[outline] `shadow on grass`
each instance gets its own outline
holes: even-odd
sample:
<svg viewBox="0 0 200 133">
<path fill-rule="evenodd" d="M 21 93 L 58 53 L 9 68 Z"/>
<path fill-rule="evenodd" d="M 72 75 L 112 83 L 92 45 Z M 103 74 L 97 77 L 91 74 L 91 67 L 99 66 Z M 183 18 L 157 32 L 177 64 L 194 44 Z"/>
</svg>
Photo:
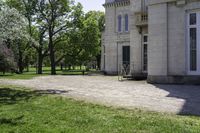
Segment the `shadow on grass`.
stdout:
<svg viewBox="0 0 200 133">
<path fill-rule="evenodd" d="M 62 94 L 70 92 L 70 90 L 66 91 L 60 90 L 37 90 L 33 91 L 27 90 L 18 90 L 10 88 L 0 88 L 0 105 L 12 104 L 16 104 L 17 102 L 24 101 L 26 102 L 27 101 L 30 99 L 40 96 L 49 94 L 53 95 L 54 94 Z"/>
<path fill-rule="evenodd" d="M 24 124 L 20 121 L 23 119 L 24 115 L 22 115 L 16 118 L 0 118 L 0 125 L 5 124 L 7 124 L 13 126 L 20 124 Z"/>
<path fill-rule="evenodd" d="M 1 77 L 13 76 L 14 75 L 9 74 L 11 75 L 6 74 L 4 75 L 0 74 L 0 78 Z"/>
<path fill-rule="evenodd" d="M 89 75 L 87 73 L 83 74 L 79 73 L 81 74 L 61 74 L 59 75 L 66 76 L 83 76 L 86 75 L 84 76 Z"/>
<path fill-rule="evenodd" d="M 48 95 L 53 95 L 57 94 L 58 95 L 70 92 L 70 89 L 69 91 L 57 90 L 36 90 L 32 91 L 30 90 L 16 89 L 12 87 L 7 87 L 9 88 L 4 87 L 0 87 L 0 107 L 3 108 L 3 105 L 11 105 L 16 104 L 22 102 L 29 102 L 27 101 L 41 96 Z M 0 117 L 0 125 L 8 125 L 15 126 L 21 124 L 23 124 L 23 121 L 24 115 L 19 115 L 21 116 L 14 116 L 17 118 L 9 117 Z"/>
</svg>

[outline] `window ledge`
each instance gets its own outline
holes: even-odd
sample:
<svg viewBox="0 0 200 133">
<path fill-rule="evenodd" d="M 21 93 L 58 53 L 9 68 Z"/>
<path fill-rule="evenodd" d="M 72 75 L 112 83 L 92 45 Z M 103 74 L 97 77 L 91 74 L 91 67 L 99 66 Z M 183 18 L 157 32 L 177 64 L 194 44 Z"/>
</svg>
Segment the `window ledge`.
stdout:
<svg viewBox="0 0 200 133">
<path fill-rule="evenodd" d="M 119 35 L 130 34 L 130 31 L 125 31 L 127 32 L 123 31 L 125 32 L 117 32 L 115 33 Z"/>
</svg>

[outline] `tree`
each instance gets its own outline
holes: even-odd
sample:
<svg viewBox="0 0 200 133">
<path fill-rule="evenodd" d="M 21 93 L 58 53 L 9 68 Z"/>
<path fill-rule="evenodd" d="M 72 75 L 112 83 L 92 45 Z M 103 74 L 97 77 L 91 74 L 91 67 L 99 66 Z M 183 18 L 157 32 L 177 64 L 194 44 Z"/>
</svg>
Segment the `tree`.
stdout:
<svg viewBox="0 0 200 133">
<path fill-rule="evenodd" d="M 71 27 L 71 28 L 66 34 L 67 41 L 65 49 L 65 61 L 67 61 L 66 64 L 68 61 L 68 66 L 69 64 L 73 66 L 76 65 L 82 65 L 82 62 L 80 58 L 79 58 L 81 53 L 83 49 L 82 40 L 83 40 L 82 38 L 81 29 L 83 28 L 84 14 L 82 5 L 79 3 L 71 8 L 73 9 L 71 16 L 72 16 Z"/>
<path fill-rule="evenodd" d="M 71 7 L 72 7 L 74 2 L 70 0 L 39 0 L 39 1 L 37 4 L 37 9 L 39 13 L 39 16 L 46 24 L 48 35 L 48 46 L 50 54 L 51 70 L 51 74 L 54 75 L 56 74 L 56 66 L 59 62 L 59 61 L 63 59 L 63 57 L 62 56 L 57 58 L 57 61 L 55 56 L 56 54 L 56 48 L 55 50 L 56 45 L 61 44 L 60 42 L 64 41 L 63 38 L 64 38 L 63 36 L 65 33 L 69 28 L 69 24 L 71 11 Z"/>
<path fill-rule="evenodd" d="M 43 61 L 46 56 L 49 56 L 51 67 L 51 73 L 52 75 L 56 74 L 56 67 L 59 63 L 64 61 L 63 59 L 67 60 L 71 63 L 75 65 L 80 65 L 86 62 L 89 62 L 92 58 L 97 57 L 100 53 L 100 41 L 101 31 L 103 27 L 104 14 L 100 12 L 94 12 L 94 11 L 84 14 L 82 6 L 79 2 L 76 6 L 72 0 L 5 0 L 10 7 L 9 8 L 16 11 L 23 18 L 25 23 L 23 24 L 19 21 L 22 24 L 17 24 L 17 26 L 21 26 L 19 30 L 24 34 L 20 35 L 18 31 L 15 38 L 9 40 L 13 45 L 14 52 L 16 56 L 18 61 L 19 71 L 22 72 L 25 66 L 28 66 L 29 62 L 30 56 L 27 56 L 33 51 L 37 51 L 37 73 L 41 75 L 42 71 Z M 9 35 L 4 36 L 9 36 L 14 35 L 8 31 Z M 21 36 L 26 35 L 25 38 Z"/>
<path fill-rule="evenodd" d="M 31 46 L 36 49 L 37 53 L 37 72 L 38 74 L 42 74 L 42 70 L 43 60 L 46 55 L 47 57 L 47 53 L 48 51 L 46 47 L 43 46 L 45 45 L 44 38 L 45 37 L 44 35 L 47 29 L 45 26 L 45 24 L 38 16 L 38 14 L 36 10 L 36 5 L 37 5 L 39 1 L 37 0 L 7 0 L 7 4 L 12 7 L 17 9 L 20 13 L 24 15 L 28 21 L 28 24 L 27 29 L 30 36 L 36 40 L 38 41 L 36 42 L 31 41 L 33 40 L 29 40 L 23 50 L 25 52 L 18 52 L 22 54 L 19 55 L 25 54 L 28 50 L 29 52 L 31 48 L 30 46 Z M 27 57 L 25 57 L 25 63 L 23 64 L 29 65 L 29 56 L 23 55 Z M 21 64 L 23 63 L 18 63 Z M 21 58 L 20 60 L 22 60 Z"/>
<path fill-rule="evenodd" d="M 46 25 L 42 23 L 37 19 L 35 22 L 35 26 L 32 26 L 32 35 L 34 39 L 38 41 L 38 44 L 36 45 L 34 44 L 32 45 L 35 50 L 36 50 L 37 54 L 37 74 L 42 74 L 43 61 L 46 56 L 48 56 L 49 51 L 48 47 L 48 43 L 45 39 L 46 35 L 45 36 L 47 29 L 42 25 Z"/>
<path fill-rule="evenodd" d="M 96 11 L 91 11 L 86 14 L 86 18 L 89 18 L 90 17 L 96 20 L 97 20 L 99 32 L 98 34 L 98 38 L 99 40 L 97 45 L 96 43 L 97 51 L 96 57 L 97 63 L 97 65 L 100 70 L 101 58 L 101 37 L 103 30 L 104 32 L 105 26 L 105 16 L 104 12 Z"/>
<path fill-rule="evenodd" d="M 94 57 L 98 54 L 99 50 L 98 43 L 99 45 L 99 34 L 98 21 L 92 17 L 89 17 L 84 20 L 83 25 L 84 25 L 82 29 L 81 29 L 83 50 L 82 53 L 82 59 L 86 61 L 88 61 L 93 57 Z"/>
<path fill-rule="evenodd" d="M 91 61 L 94 58 L 96 58 L 96 56 L 100 55 L 100 43 L 102 26 L 100 25 L 104 25 L 104 21 L 103 23 L 104 18 L 104 14 L 105 13 L 92 11 L 85 14 L 82 11 L 82 9 L 80 5 L 76 5 L 79 10 L 74 10 L 75 12 L 73 16 L 74 18 L 72 21 L 73 28 L 69 31 L 69 33 L 68 38 L 69 36 L 68 45 L 66 51 L 67 51 L 67 55 L 65 60 L 69 60 L 72 65 L 81 65 Z M 71 60 L 72 58 L 73 56 L 73 60 Z"/>
<path fill-rule="evenodd" d="M 32 38 L 32 25 L 34 20 L 33 20 L 35 16 L 35 11 L 36 5 L 38 1 L 39 0 L 6 0 L 6 4 L 12 8 L 14 8 L 21 14 L 26 18 L 27 22 L 28 32 Z"/>
<path fill-rule="evenodd" d="M 47 46 L 46 48 L 45 46 L 46 42 L 44 41 L 46 30 L 47 32 L 47 27 L 44 25 L 46 25 L 44 21 L 42 21 L 42 19 L 37 16 L 39 16 L 37 11 L 36 6 L 37 5 L 39 1 L 38 0 L 16 0 L 20 2 L 20 1 L 23 6 L 23 8 L 21 10 L 25 17 L 27 18 L 28 22 L 28 31 L 31 37 L 38 41 L 35 43 L 31 42 L 31 40 L 28 42 L 30 47 L 30 44 L 32 47 L 36 49 L 38 57 L 37 58 L 37 74 L 42 74 L 42 70 L 43 62 L 44 57 L 47 56 L 48 50 Z M 15 0 L 10 0 L 13 1 L 17 1 Z"/>
<path fill-rule="evenodd" d="M 0 42 L 2 42 L 8 39 L 12 41 L 12 40 L 24 38 L 29 38 L 29 36 L 27 36 L 26 28 L 27 24 L 27 21 L 16 9 L 8 7 L 8 6 L 3 3 L 0 3 L 0 34 Z"/>
<path fill-rule="evenodd" d="M 8 7 L 5 3 L 0 3 L 1 4 L 0 11 L 0 33 L 3 33 L 1 34 L 0 35 L 0 43 L 6 43 L 9 49 L 13 47 L 11 44 L 12 44 L 18 40 L 24 39 L 28 39 L 30 37 L 27 34 L 26 30 L 27 22 L 26 18 L 23 17 L 16 9 Z M 18 47 L 19 47 L 18 43 L 15 43 L 17 48 Z M 20 66 L 21 67 L 21 65 L 19 62 Z M 21 68 L 20 69 L 21 72 Z"/>
</svg>

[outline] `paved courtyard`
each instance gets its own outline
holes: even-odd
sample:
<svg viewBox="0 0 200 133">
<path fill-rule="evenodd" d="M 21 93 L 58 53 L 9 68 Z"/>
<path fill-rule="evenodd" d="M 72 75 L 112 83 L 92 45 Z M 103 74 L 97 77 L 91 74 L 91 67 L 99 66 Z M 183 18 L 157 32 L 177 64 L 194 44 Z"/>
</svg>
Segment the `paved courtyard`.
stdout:
<svg viewBox="0 0 200 133">
<path fill-rule="evenodd" d="M 0 84 L 6 84 L 21 85 L 26 87 L 30 87 L 34 89 L 41 90 L 46 90 L 55 92 L 65 96 L 90 102 L 103 104 L 112 106 L 128 108 L 143 108 L 148 110 L 180 114 L 189 114 L 200 115 L 200 86 L 174 85 L 156 85 L 148 84 L 144 81 L 128 81 L 118 82 L 117 77 L 105 76 L 42 76 L 44 77 L 39 77 L 29 80 L 10 80 L 0 79 Z"/>
</svg>

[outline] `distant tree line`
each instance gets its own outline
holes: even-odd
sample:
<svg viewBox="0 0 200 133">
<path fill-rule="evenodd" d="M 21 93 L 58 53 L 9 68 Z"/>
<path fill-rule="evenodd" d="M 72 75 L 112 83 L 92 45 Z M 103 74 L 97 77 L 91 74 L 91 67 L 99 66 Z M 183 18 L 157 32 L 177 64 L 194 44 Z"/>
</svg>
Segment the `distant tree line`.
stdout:
<svg viewBox="0 0 200 133">
<path fill-rule="evenodd" d="M 44 65 L 51 67 L 51 73 L 52 75 L 56 74 L 56 66 L 62 64 L 70 66 L 81 66 L 88 63 L 92 60 L 97 60 L 97 66 L 100 67 L 100 55 L 101 37 L 101 33 L 104 29 L 105 18 L 104 17 L 104 13 L 99 11 L 91 11 L 87 13 L 84 13 L 81 3 L 76 3 L 72 0 L 5 0 L 5 2 L 0 2 L 0 71 L 4 72 L 9 71 L 20 73 L 23 73 L 24 69 L 28 71 L 30 65 L 37 67 L 37 73 L 42 74 L 42 69 Z"/>
</svg>

